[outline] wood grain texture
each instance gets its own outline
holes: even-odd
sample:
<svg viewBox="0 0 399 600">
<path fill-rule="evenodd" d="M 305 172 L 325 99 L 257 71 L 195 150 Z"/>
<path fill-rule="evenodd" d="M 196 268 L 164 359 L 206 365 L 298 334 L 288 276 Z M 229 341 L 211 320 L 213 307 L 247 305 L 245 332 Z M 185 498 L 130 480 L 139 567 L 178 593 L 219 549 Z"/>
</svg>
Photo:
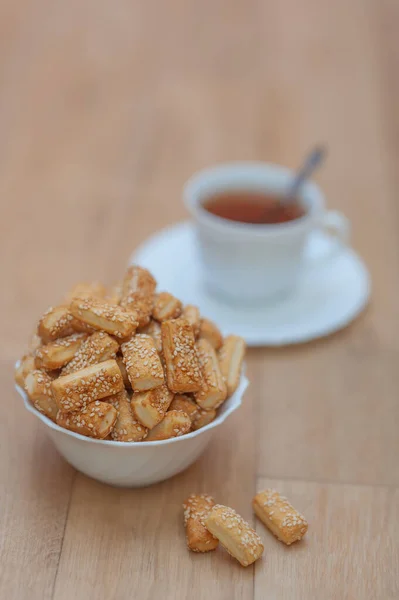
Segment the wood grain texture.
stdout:
<svg viewBox="0 0 399 600">
<path fill-rule="evenodd" d="M 303 540 L 288 547 L 280 542 L 257 520 L 256 530 L 264 542 L 265 548 L 264 558 L 256 564 L 255 581 L 255 600 L 262 600 L 266 597 L 281 600 L 306 600 L 314 598 L 350 600 L 354 599 L 371 600 L 377 599 L 395 600 L 399 594 L 399 581 L 396 575 L 399 558 L 398 546 L 399 526 L 399 494 L 397 490 L 381 486 L 363 486 L 270 480 L 259 478 L 257 485 L 258 491 L 272 487 L 288 497 L 293 506 L 305 516 L 309 523 L 309 529 Z"/>
<path fill-rule="evenodd" d="M 96 1 L 4 0 L 0 5 L 0 196 L 1 200 L 0 243 L 2 286 L 0 297 L 0 370 L 3 386 L 0 465 L 0 597 L 14 600 L 131 598 L 202 599 L 296 598 L 386 600 L 398 597 L 398 424 L 399 294 L 398 59 L 399 8 L 396 0 L 185 0 L 144 0 Z M 121 275 L 131 251 L 155 231 L 186 217 L 181 201 L 182 184 L 194 171 L 217 161 L 237 159 L 269 160 L 295 167 L 306 150 L 319 139 L 329 142 L 329 160 L 318 176 L 330 206 L 344 211 L 353 222 L 353 244 L 368 263 L 373 279 L 373 301 L 364 315 L 351 327 L 329 339 L 299 348 L 251 351 L 247 357 L 251 382 L 245 404 L 198 463 L 171 481 L 141 491 L 116 490 L 98 484 L 76 473 L 57 456 L 44 433 L 13 392 L 12 364 L 23 351 L 37 317 L 78 280 L 99 279 L 111 283 Z M 212 556 L 195 556 L 186 551 L 180 506 L 188 492 L 208 491 L 254 522 L 250 504 L 257 481 L 262 486 L 271 477 L 310 519 L 307 543 L 287 550 L 261 531 L 267 546 L 264 560 L 244 571 L 220 549 Z"/>
<path fill-rule="evenodd" d="M 21 400 L 12 390 L 13 384 L 13 364 L 9 362 L 0 362 L 1 380 L 9 401 L 3 396 L 3 415 L 0 421 L 1 454 L 0 465 L 0 505 L 0 596 L 11 600 L 29 597 L 46 600 L 52 598 L 55 577 L 58 566 L 69 504 L 72 485 L 76 472 L 64 462 L 58 454 L 37 421 L 26 413 Z"/>
<path fill-rule="evenodd" d="M 259 439 L 258 473 L 266 476 L 311 479 L 323 481 L 399 484 L 399 466 L 396 458 L 398 443 L 397 423 L 398 405 L 393 389 L 399 386 L 396 353 L 367 341 L 367 330 L 371 316 L 371 308 L 349 335 L 340 335 L 318 344 L 279 352 L 264 352 L 265 367 L 261 374 L 262 387 L 265 391 L 263 401 L 260 405 L 260 420 L 265 432 Z"/>
</svg>

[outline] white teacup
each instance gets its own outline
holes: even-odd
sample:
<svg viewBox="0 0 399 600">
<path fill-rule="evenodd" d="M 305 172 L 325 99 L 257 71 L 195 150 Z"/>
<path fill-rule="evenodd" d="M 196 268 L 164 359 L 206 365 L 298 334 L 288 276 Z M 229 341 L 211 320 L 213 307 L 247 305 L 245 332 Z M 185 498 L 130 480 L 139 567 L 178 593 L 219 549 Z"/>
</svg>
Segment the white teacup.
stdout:
<svg viewBox="0 0 399 600">
<path fill-rule="evenodd" d="M 305 216 L 285 223 L 266 225 L 247 224 L 221 218 L 207 211 L 203 206 L 205 201 L 221 193 L 236 191 L 259 192 L 274 195 L 283 195 L 289 187 L 295 173 L 279 165 L 257 162 L 231 162 L 206 169 L 194 175 L 187 183 L 184 189 L 184 201 L 195 221 L 205 284 L 210 291 L 231 301 L 240 302 L 259 302 L 287 295 L 293 290 L 304 268 L 309 266 L 304 250 L 310 233 L 317 228 L 324 228 L 337 238 L 330 251 L 322 260 L 328 260 L 342 248 L 342 244 L 349 240 L 349 222 L 341 213 L 326 210 L 324 195 L 314 182 L 308 182 L 303 185 L 299 198 L 305 210 Z"/>
</svg>

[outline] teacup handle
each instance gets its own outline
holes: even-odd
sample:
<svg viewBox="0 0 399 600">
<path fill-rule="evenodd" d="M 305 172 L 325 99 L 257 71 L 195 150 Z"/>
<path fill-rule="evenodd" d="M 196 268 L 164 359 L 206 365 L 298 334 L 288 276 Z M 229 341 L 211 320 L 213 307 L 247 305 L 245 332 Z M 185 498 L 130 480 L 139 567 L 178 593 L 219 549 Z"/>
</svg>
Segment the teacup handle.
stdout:
<svg viewBox="0 0 399 600">
<path fill-rule="evenodd" d="M 326 211 L 322 218 L 321 227 L 326 230 L 327 233 L 329 233 L 338 239 L 341 243 L 346 245 L 349 244 L 350 238 L 350 222 L 348 218 L 342 213 L 338 211 L 330 210 Z"/>
<path fill-rule="evenodd" d="M 326 252 L 319 256 L 310 258 L 311 266 L 319 267 L 321 263 L 336 258 L 349 243 L 350 239 L 350 222 L 344 214 L 338 211 L 330 210 L 325 212 L 321 218 L 318 228 L 336 239 L 336 243 L 332 243 Z"/>
</svg>

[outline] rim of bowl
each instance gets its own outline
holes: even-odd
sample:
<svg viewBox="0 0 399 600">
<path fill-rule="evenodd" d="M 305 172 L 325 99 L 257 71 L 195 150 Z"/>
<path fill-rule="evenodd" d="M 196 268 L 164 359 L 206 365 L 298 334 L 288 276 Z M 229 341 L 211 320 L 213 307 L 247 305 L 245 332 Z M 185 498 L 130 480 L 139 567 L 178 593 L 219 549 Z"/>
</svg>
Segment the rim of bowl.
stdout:
<svg viewBox="0 0 399 600">
<path fill-rule="evenodd" d="M 15 388 L 23 400 L 25 408 L 43 422 L 47 426 L 53 430 L 87 443 L 105 445 L 121 448 L 132 447 L 147 447 L 157 445 L 164 445 L 171 444 L 194 438 L 222 424 L 227 418 L 231 414 L 241 406 L 242 402 L 242 398 L 250 382 L 245 375 L 245 368 L 243 367 L 239 386 L 236 391 L 226 402 L 227 409 L 223 413 L 218 415 L 211 423 L 197 430 L 181 436 L 164 440 L 151 441 L 147 442 L 119 442 L 111 440 L 101 440 L 84 436 L 61 427 L 55 423 L 35 408 L 31 403 L 25 390 L 15 383 Z M 15 367 L 17 369 L 21 361 L 17 361 Z"/>
</svg>

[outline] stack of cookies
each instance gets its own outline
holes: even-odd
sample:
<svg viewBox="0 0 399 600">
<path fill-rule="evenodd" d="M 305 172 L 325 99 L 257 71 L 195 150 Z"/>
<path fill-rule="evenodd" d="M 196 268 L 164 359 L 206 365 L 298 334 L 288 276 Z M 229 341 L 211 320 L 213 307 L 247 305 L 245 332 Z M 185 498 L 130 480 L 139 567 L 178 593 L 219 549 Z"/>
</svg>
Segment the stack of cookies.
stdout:
<svg viewBox="0 0 399 600">
<path fill-rule="evenodd" d="M 60 426 L 85 436 L 119 442 L 131 442 L 163 440 L 183 435 L 206 426 L 216 417 L 218 408 L 236 391 L 240 380 L 245 344 L 241 337 L 230 335 L 224 339 L 215 323 L 201 316 L 197 306 L 186 305 L 166 291 L 157 292 L 156 279 L 145 269 L 134 264 L 128 270 L 123 280 L 109 289 L 98 283 L 80 283 L 71 290 L 59 306 L 49 308 L 41 318 L 27 354 L 23 356 L 16 371 L 16 381 L 27 393 L 35 408 Z"/>
</svg>

